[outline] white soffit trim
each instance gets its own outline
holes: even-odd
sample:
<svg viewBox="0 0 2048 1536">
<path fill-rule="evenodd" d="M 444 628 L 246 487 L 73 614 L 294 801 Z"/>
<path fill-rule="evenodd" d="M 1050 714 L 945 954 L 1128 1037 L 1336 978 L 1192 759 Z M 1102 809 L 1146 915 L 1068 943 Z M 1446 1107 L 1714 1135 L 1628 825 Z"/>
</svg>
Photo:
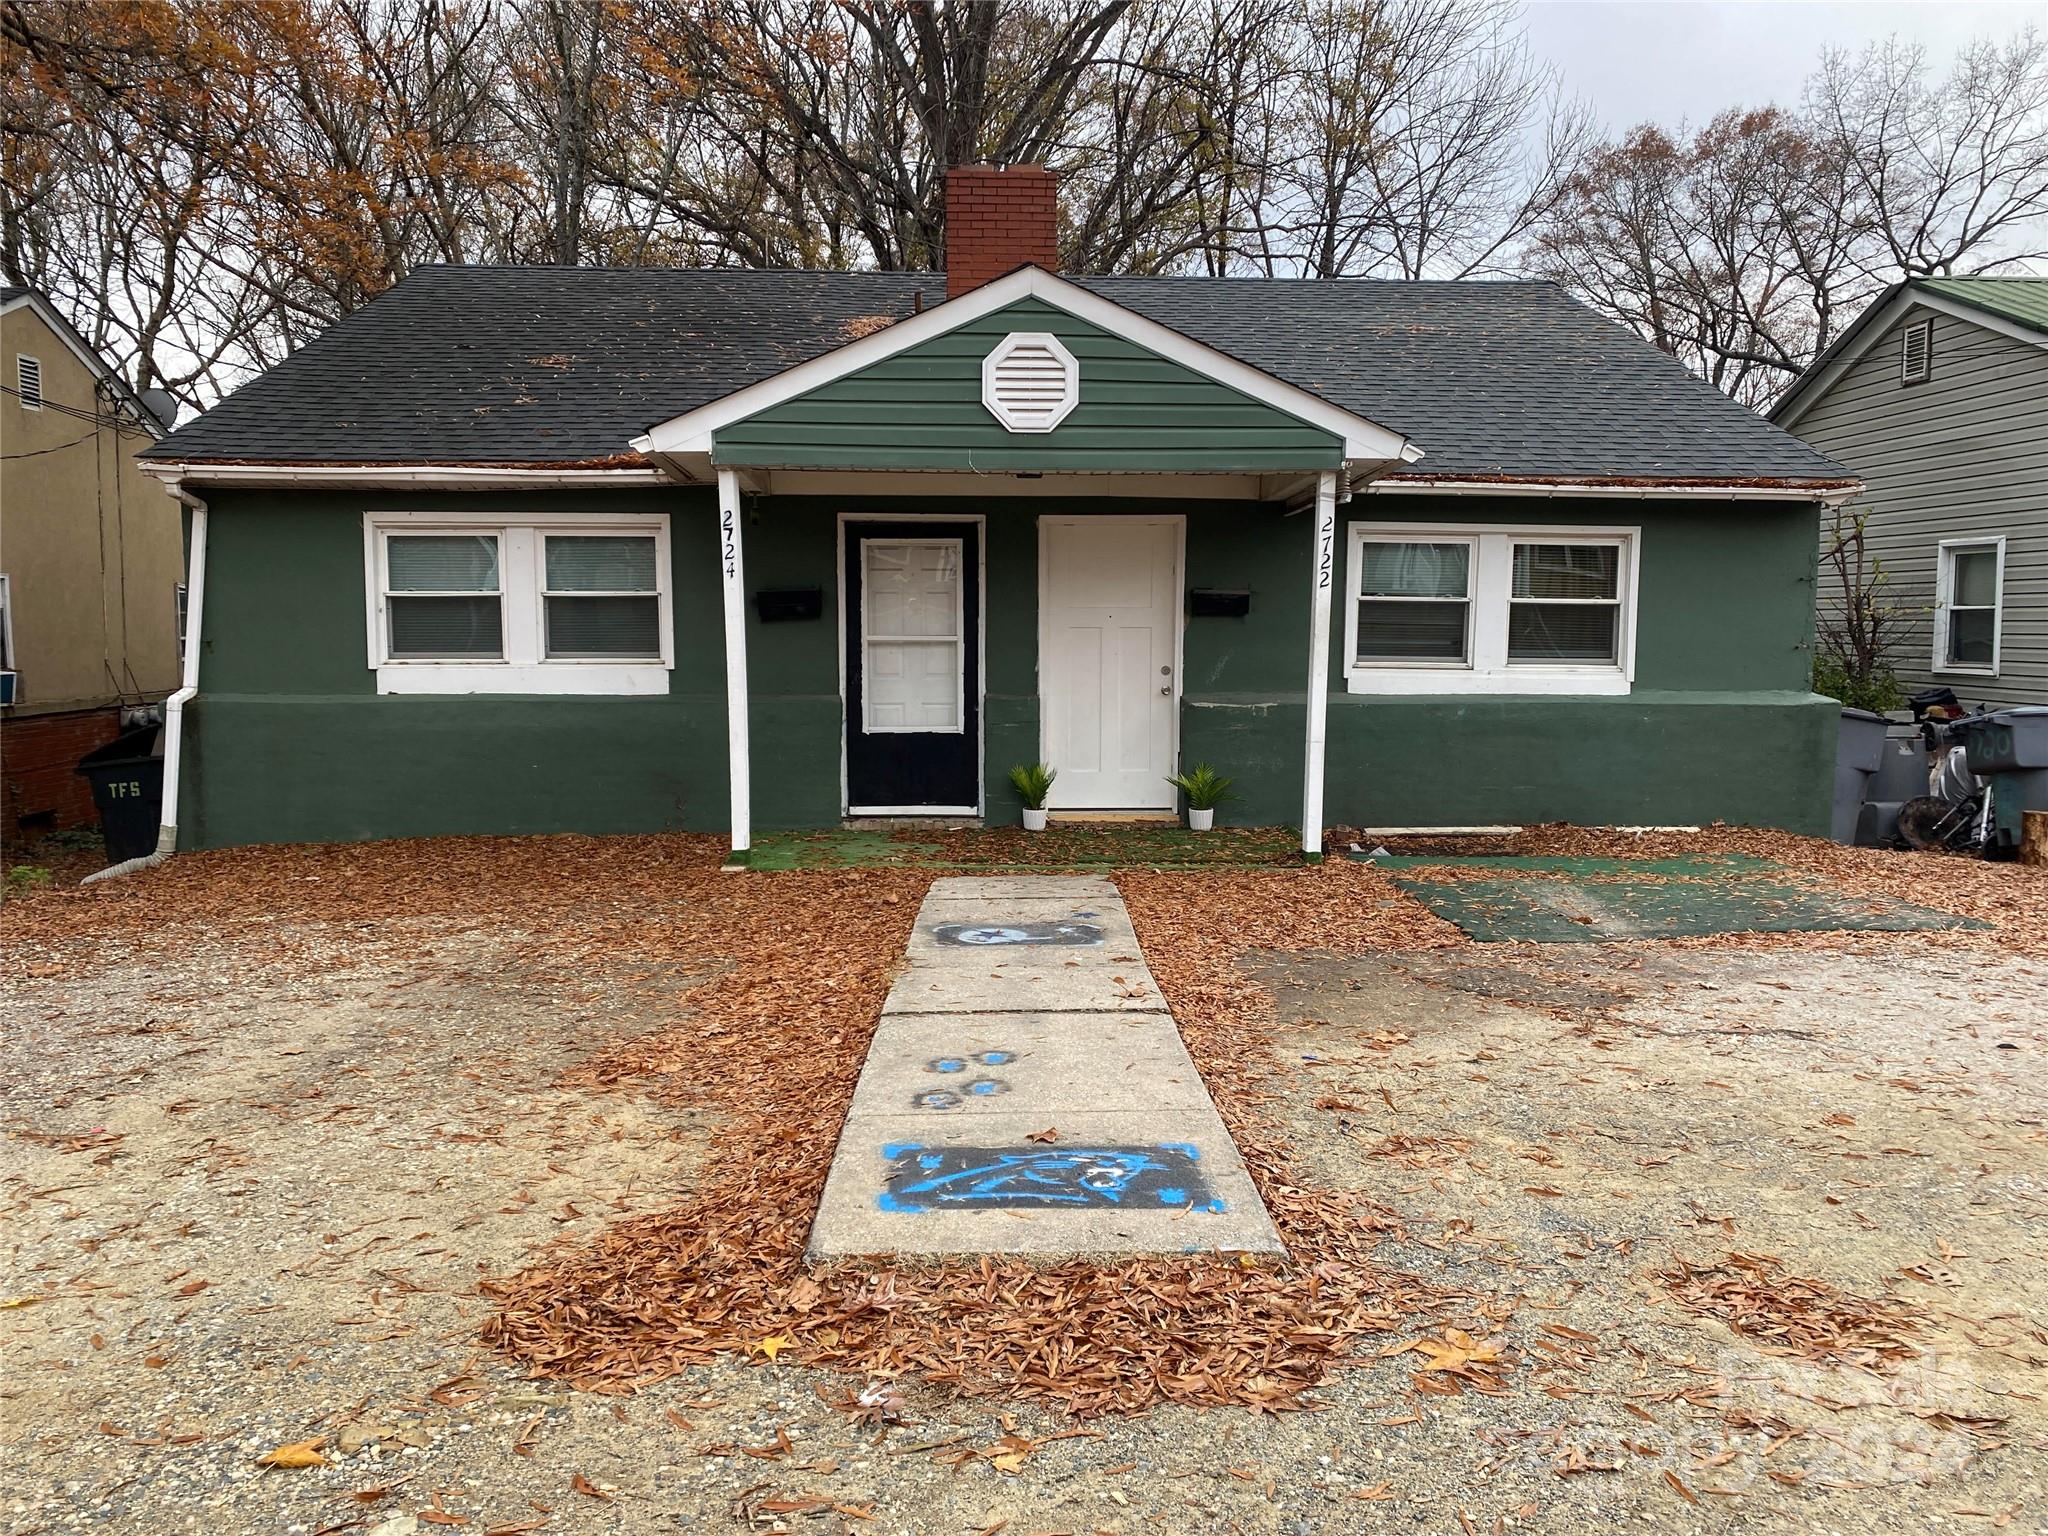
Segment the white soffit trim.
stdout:
<svg viewBox="0 0 2048 1536">
<path fill-rule="evenodd" d="M 2034 346 L 2048 348 L 2048 335 L 1984 310 L 1935 293 L 1908 287 L 1856 324 L 1846 346 L 1817 373 L 1803 374 L 1768 418 L 1788 431 L 1804 413 L 1827 394 L 1840 377 L 1893 329 L 1896 323 L 1915 308 L 1939 313 Z M 1935 373 L 1940 371 L 1939 355 L 1934 358 Z"/>
<path fill-rule="evenodd" d="M 1372 463 L 1416 462 L 1423 452 L 1402 435 L 1039 268 L 1028 266 L 654 427 L 631 442 L 634 450 L 648 454 L 709 454 L 720 429 L 917 346 L 1022 299 L 1036 298 L 1074 317 L 1096 325 L 1339 438 L 1346 459 Z"/>
<path fill-rule="evenodd" d="M 142 470 L 165 481 L 218 486 L 253 485 L 289 485 L 307 487 L 398 486 L 464 489 L 673 485 L 675 478 L 659 468 L 522 468 L 511 466 L 418 465 L 220 464 L 142 460 Z"/>
<path fill-rule="evenodd" d="M 1719 485 L 1682 482 L 1627 484 L 1565 481 L 1475 481 L 1405 477 L 1373 480 L 1358 488 L 1368 495 L 1423 494 L 1435 496 L 1542 497 L 1575 497 L 1643 500 L 1676 499 L 1745 500 L 1817 502 L 1836 507 L 1862 491 L 1862 481 L 1832 485 Z"/>
</svg>

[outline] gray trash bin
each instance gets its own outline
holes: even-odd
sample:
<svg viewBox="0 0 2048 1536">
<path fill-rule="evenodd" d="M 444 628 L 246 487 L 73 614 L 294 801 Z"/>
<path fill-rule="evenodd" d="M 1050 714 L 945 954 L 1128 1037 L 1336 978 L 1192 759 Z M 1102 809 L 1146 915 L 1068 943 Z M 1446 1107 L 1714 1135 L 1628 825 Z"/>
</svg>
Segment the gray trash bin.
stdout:
<svg viewBox="0 0 2048 1536">
<path fill-rule="evenodd" d="M 1858 823 L 1871 775 L 1877 770 L 1883 757 L 1888 723 L 1883 715 L 1859 709 L 1843 708 L 1840 713 L 1831 833 L 1836 842 L 1851 843 L 1856 839 Z"/>
<path fill-rule="evenodd" d="M 2018 847 L 2024 810 L 2048 810 L 2048 706 L 2024 706 L 1968 717 L 1954 726 L 1955 733 L 1962 739 L 1971 772 L 1990 780 L 1994 807 L 1990 844 L 2004 852 Z"/>
</svg>

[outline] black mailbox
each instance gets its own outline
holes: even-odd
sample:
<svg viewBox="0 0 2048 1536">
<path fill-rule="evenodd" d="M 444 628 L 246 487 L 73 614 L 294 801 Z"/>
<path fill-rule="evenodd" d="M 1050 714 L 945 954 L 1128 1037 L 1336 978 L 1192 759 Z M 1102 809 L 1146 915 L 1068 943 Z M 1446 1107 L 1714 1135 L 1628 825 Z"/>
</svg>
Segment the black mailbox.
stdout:
<svg viewBox="0 0 2048 1536">
<path fill-rule="evenodd" d="M 1249 613 L 1251 593 L 1248 589 L 1191 589 L 1189 596 L 1189 610 L 1192 617 L 1246 617 Z"/>
<path fill-rule="evenodd" d="M 817 587 L 784 589 L 760 589 L 754 594 L 758 618 L 764 623 L 818 619 L 822 613 L 822 589 Z"/>
</svg>

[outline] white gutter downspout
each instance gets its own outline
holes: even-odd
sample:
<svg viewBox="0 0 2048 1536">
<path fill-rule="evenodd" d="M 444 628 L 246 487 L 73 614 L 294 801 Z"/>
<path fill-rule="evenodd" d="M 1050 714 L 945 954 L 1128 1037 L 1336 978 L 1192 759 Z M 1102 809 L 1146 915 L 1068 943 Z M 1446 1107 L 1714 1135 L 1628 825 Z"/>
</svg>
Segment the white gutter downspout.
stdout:
<svg viewBox="0 0 2048 1536">
<path fill-rule="evenodd" d="M 1334 470 L 1317 475 L 1312 544 L 1312 572 L 1301 837 L 1301 850 L 1306 861 L 1322 861 L 1329 656 L 1338 475 Z"/>
<path fill-rule="evenodd" d="M 176 851 L 184 706 L 198 694 L 201 624 L 203 608 L 208 508 L 204 500 L 185 490 L 179 482 L 168 481 L 165 490 L 193 511 L 187 574 L 187 606 L 181 686 L 165 700 L 164 736 L 165 740 L 161 821 L 157 846 L 153 853 L 119 863 L 85 876 L 81 884 L 91 883 L 160 865 Z"/>
</svg>

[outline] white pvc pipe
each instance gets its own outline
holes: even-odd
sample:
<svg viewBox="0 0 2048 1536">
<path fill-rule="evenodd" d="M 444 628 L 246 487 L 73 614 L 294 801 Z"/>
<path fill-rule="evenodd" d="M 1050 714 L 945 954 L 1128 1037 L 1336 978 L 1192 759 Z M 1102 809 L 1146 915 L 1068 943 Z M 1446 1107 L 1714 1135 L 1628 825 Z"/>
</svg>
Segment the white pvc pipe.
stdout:
<svg viewBox="0 0 2048 1536">
<path fill-rule="evenodd" d="M 1302 853 L 1316 860 L 1322 857 L 1330 626 L 1333 586 L 1337 474 L 1326 470 L 1317 479 L 1313 533 L 1302 823 Z"/>
<path fill-rule="evenodd" d="M 191 538 L 187 563 L 187 606 L 181 686 L 165 700 L 164 739 L 165 745 L 159 837 L 154 853 L 117 863 L 83 878 L 84 885 L 159 865 L 176 851 L 182 757 L 183 709 L 198 693 L 208 514 L 207 503 L 175 482 L 166 482 L 166 491 L 192 510 Z"/>
<path fill-rule="evenodd" d="M 739 487 L 736 473 L 728 467 L 717 470 L 728 714 L 731 848 L 737 864 L 751 847 L 750 770 L 743 544 Z"/>
</svg>

